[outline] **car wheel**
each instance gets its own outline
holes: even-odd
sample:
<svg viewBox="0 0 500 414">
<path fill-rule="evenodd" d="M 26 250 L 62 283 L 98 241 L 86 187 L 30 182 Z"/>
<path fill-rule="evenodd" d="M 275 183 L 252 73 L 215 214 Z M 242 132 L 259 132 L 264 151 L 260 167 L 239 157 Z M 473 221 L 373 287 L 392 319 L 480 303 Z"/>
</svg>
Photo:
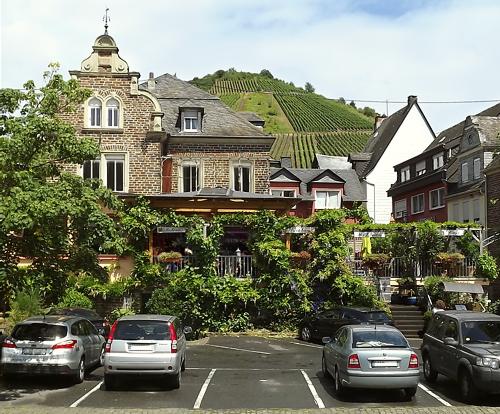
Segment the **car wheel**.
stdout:
<svg viewBox="0 0 500 414">
<path fill-rule="evenodd" d="M 107 374 L 105 374 L 104 377 L 104 385 L 106 390 L 109 391 L 114 390 L 116 387 L 116 379 L 114 376 Z"/>
<path fill-rule="evenodd" d="M 340 376 L 338 368 L 335 369 L 334 380 L 334 388 L 335 394 L 339 397 L 341 397 L 344 393 L 345 390 L 340 378 Z"/>
<path fill-rule="evenodd" d="M 176 375 L 172 377 L 171 386 L 174 389 L 178 389 L 180 388 L 181 380 L 181 371 L 180 369 Z"/>
<path fill-rule="evenodd" d="M 181 364 L 181 371 L 185 371 L 186 367 L 186 357 L 185 354 Z"/>
<path fill-rule="evenodd" d="M 311 332 L 309 327 L 305 326 L 301 328 L 301 335 L 300 335 L 302 340 L 307 342 L 311 341 Z"/>
<path fill-rule="evenodd" d="M 74 382 L 78 384 L 83 382 L 84 381 L 85 373 L 85 360 L 83 356 L 80 361 L 77 369 L 74 375 Z"/>
<path fill-rule="evenodd" d="M 433 369 L 431 362 L 430 356 L 426 354 L 423 357 L 423 366 L 424 376 L 427 382 L 435 382 L 437 378 L 438 372 Z"/>
<path fill-rule="evenodd" d="M 472 380 L 470 373 L 464 369 L 461 372 L 459 376 L 459 382 L 461 394 L 464 402 L 468 403 L 472 403 L 477 399 L 478 395 L 478 391 Z"/>
<path fill-rule="evenodd" d="M 404 391 L 406 397 L 408 401 L 412 401 L 410 400 L 415 396 L 417 389 L 417 387 L 414 387 L 410 388 L 405 388 Z"/>
<path fill-rule="evenodd" d="M 103 346 L 101 350 L 99 359 L 98 364 L 100 366 L 104 366 L 104 359 L 105 351 L 105 347 Z"/>
<path fill-rule="evenodd" d="M 324 377 L 327 378 L 331 377 L 331 375 L 328 370 L 327 367 L 325 356 L 323 354 L 322 359 L 322 372 Z"/>
</svg>

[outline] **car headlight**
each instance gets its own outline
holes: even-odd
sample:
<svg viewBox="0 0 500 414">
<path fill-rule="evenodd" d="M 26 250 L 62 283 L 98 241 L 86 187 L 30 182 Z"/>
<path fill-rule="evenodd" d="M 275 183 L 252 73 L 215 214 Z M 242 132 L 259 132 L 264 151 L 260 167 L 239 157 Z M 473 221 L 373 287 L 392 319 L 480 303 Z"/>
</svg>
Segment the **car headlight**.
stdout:
<svg viewBox="0 0 500 414">
<path fill-rule="evenodd" d="M 484 367 L 488 367 L 494 369 L 499 369 L 500 365 L 500 361 L 498 359 L 489 357 L 480 357 L 476 359 L 476 365 Z"/>
</svg>

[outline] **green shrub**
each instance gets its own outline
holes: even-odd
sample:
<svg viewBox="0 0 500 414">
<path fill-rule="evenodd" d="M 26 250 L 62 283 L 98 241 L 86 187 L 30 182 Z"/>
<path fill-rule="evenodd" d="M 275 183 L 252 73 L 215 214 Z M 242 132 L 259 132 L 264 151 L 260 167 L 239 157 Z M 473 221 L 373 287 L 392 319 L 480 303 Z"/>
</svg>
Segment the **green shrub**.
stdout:
<svg viewBox="0 0 500 414">
<path fill-rule="evenodd" d="M 487 308 L 487 311 L 493 313 L 497 315 L 500 315 L 500 300 L 496 300 L 498 301 L 492 302 L 490 303 Z"/>
<path fill-rule="evenodd" d="M 485 278 L 491 280 L 495 280 L 498 274 L 498 269 L 497 264 L 493 256 L 486 252 L 479 257 L 476 262 L 476 276 L 481 278 Z"/>
<path fill-rule="evenodd" d="M 375 253 L 367 255 L 363 258 L 363 264 L 369 268 L 372 269 L 379 269 L 383 267 L 389 260 L 390 259 L 388 254 L 380 253 Z"/>
<path fill-rule="evenodd" d="M 7 319 L 8 331 L 12 330 L 16 323 L 20 322 L 31 316 L 42 314 L 42 305 L 39 291 L 35 288 L 27 288 L 23 290 L 17 291 L 15 297 L 10 304 L 11 310 Z"/>
<path fill-rule="evenodd" d="M 428 294 L 430 297 L 433 304 L 440 299 L 446 302 L 450 302 L 447 300 L 449 297 L 449 293 L 444 292 L 444 287 L 443 282 L 447 282 L 453 280 L 446 276 L 429 276 L 424 279 L 424 285 L 426 289 Z"/>
<path fill-rule="evenodd" d="M 64 308 L 69 308 L 73 307 L 80 308 L 92 309 L 94 306 L 92 300 L 82 293 L 73 288 L 70 288 L 66 290 L 62 299 L 57 305 L 57 307 Z"/>
<path fill-rule="evenodd" d="M 109 321 L 111 324 L 121 317 L 125 316 L 134 315 L 135 313 L 132 309 L 126 308 L 116 308 L 111 311 Z"/>
</svg>

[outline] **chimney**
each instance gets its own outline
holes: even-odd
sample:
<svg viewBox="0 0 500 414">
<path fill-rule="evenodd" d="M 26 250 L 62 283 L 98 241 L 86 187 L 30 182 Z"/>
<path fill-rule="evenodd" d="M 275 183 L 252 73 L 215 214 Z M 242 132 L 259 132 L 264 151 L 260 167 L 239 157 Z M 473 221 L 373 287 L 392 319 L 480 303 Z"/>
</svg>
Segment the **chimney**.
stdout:
<svg viewBox="0 0 500 414">
<path fill-rule="evenodd" d="M 384 114 L 382 115 L 376 115 L 374 125 L 374 131 L 376 131 L 381 125 L 386 118 L 387 120 L 387 116 Z"/>
<path fill-rule="evenodd" d="M 409 95 L 408 98 L 408 105 L 410 105 L 417 102 L 417 96 L 415 95 Z"/>
<path fill-rule="evenodd" d="M 148 85 L 148 89 L 150 90 L 154 90 L 156 82 L 154 78 L 154 73 L 152 72 L 149 73 Z"/>
<path fill-rule="evenodd" d="M 291 157 L 281 157 L 281 167 L 284 168 L 291 168 L 292 166 L 291 161 Z"/>
</svg>

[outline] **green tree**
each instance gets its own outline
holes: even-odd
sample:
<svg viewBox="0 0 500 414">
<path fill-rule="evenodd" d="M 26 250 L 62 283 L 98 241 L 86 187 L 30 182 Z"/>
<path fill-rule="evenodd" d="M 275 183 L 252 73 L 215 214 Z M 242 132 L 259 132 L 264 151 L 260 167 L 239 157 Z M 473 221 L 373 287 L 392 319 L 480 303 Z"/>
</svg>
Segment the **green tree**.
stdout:
<svg viewBox="0 0 500 414">
<path fill-rule="evenodd" d="M 260 73 L 260 75 L 264 76 L 271 79 L 274 79 L 274 77 L 270 71 L 266 69 L 262 69 Z"/>
<path fill-rule="evenodd" d="M 315 88 L 313 86 L 310 82 L 306 82 L 304 87 L 305 91 L 309 93 L 313 93 L 315 92 Z"/>
<path fill-rule="evenodd" d="M 21 256 L 31 260 L 31 274 L 37 275 L 42 279 L 50 279 L 53 284 L 55 297 L 44 299 L 56 301 L 64 290 L 68 274 L 86 270 L 93 273 L 102 271 L 97 262 L 97 248 L 109 249 L 117 246 L 119 240 L 113 220 L 104 212 L 102 207 L 117 209 L 120 205 L 114 195 L 98 183 L 89 181 L 65 171 L 65 165 L 80 164 L 99 155 L 99 149 L 91 138 L 76 137 L 74 128 L 63 120 L 66 114 L 73 112 L 90 95 L 90 91 L 80 88 L 76 80 L 65 81 L 59 73 L 57 64 L 52 64 L 44 75 L 44 85 L 38 89 L 32 81 L 25 82 L 22 90 L 0 89 L 0 290 L 5 296 L 13 294 L 9 288 L 17 274 L 17 266 Z"/>
</svg>

